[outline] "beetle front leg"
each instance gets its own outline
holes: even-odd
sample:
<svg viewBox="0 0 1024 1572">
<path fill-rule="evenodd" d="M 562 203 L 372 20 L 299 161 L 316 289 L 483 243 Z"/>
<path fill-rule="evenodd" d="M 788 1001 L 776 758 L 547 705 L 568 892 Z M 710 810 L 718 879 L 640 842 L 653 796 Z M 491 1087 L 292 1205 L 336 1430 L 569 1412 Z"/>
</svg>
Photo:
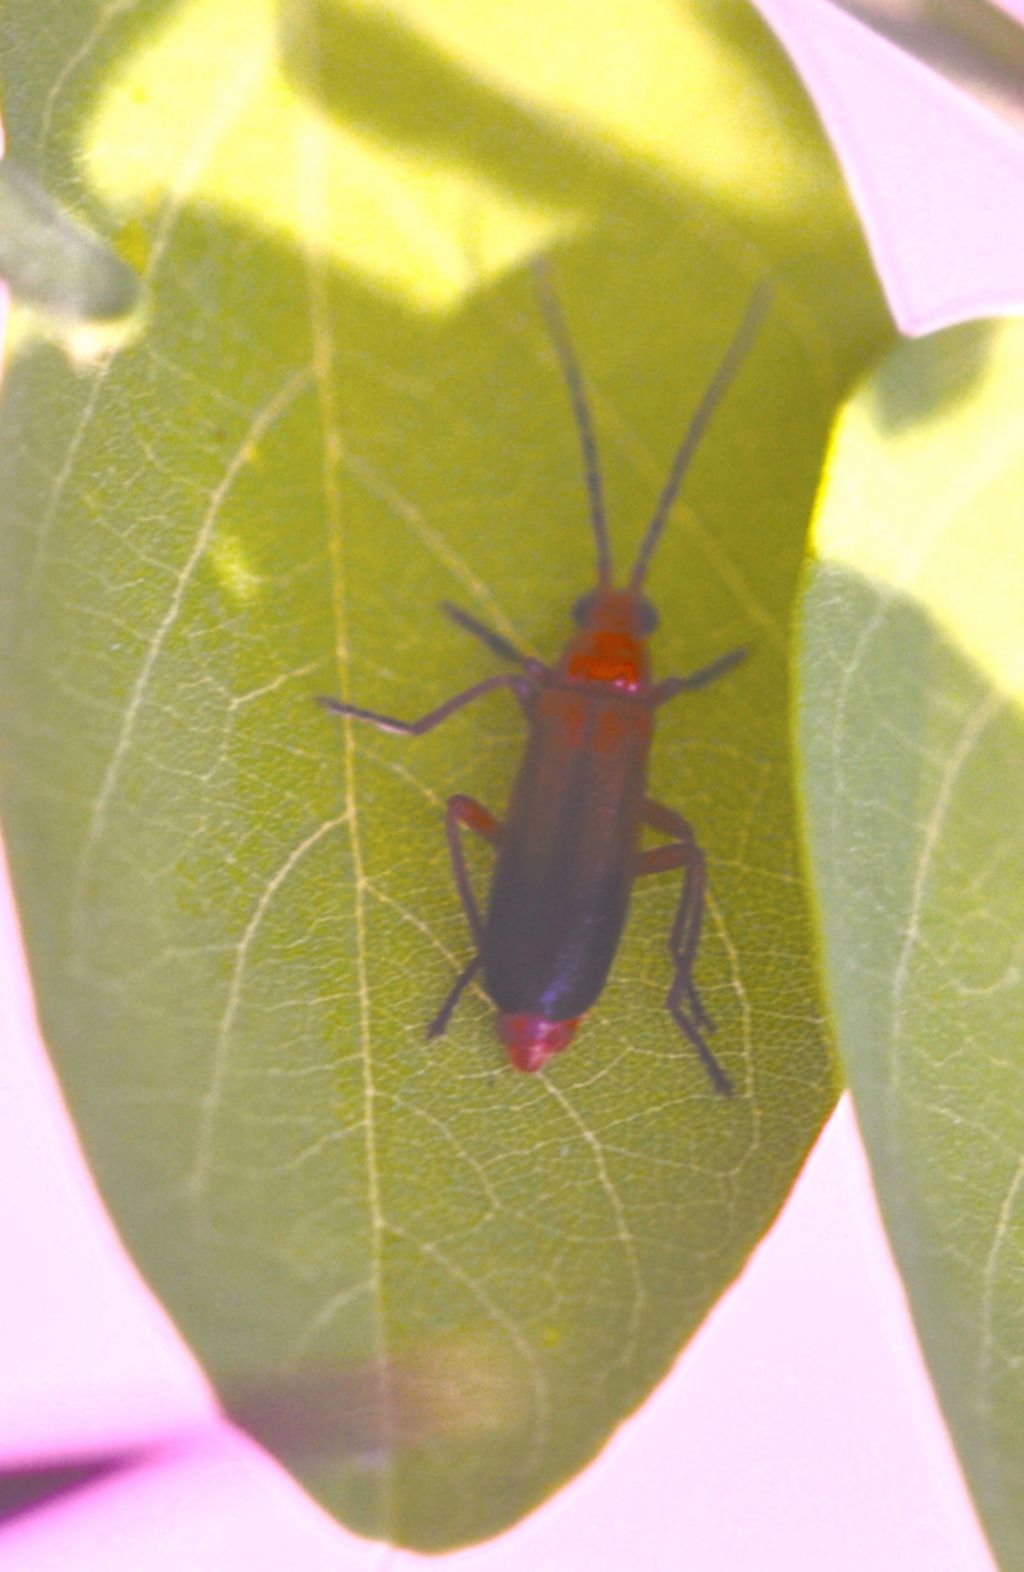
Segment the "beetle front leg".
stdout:
<svg viewBox="0 0 1024 1572">
<path fill-rule="evenodd" d="M 550 668 L 540 661 L 524 653 L 502 635 L 489 628 L 469 613 L 447 601 L 441 601 L 441 608 L 452 621 L 481 641 L 485 646 L 502 659 L 513 661 L 521 666 L 534 678 L 552 675 Z"/>
<path fill-rule="evenodd" d="M 636 875 L 683 869 L 685 877 L 668 943 L 674 970 L 673 980 L 665 1001 L 671 1015 L 696 1050 L 716 1090 L 723 1095 L 733 1095 L 732 1083 L 707 1044 L 703 1032 L 715 1029 L 703 1008 L 692 974 L 700 939 L 706 888 L 706 872 L 704 855 L 688 823 L 671 809 L 648 799 L 644 807 L 644 822 L 657 831 L 676 837 L 673 843 L 639 852 L 636 864 Z"/>
<path fill-rule="evenodd" d="M 652 697 L 654 705 L 659 706 L 681 693 L 698 690 L 712 682 L 746 658 L 748 652 L 743 646 L 728 652 L 706 666 L 684 676 L 670 676 L 660 681 L 654 687 Z M 665 808 L 664 813 L 671 812 Z"/>
<path fill-rule="evenodd" d="M 428 1025 L 426 1036 L 429 1041 L 444 1034 L 459 999 L 481 964 L 480 949 L 483 931 L 479 908 L 470 881 L 461 839 L 461 827 L 469 828 L 494 845 L 500 839 L 501 825 L 491 812 L 474 799 L 464 794 L 456 794 L 449 798 L 446 808 L 446 831 L 455 883 L 477 951 L 455 981 L 437 1014 Z"/>
<path fill-rule="evenodd" d="M 485 679 L 460 692 L 417 720 L 409 722 L 343 702 L 329 696 L 319 696 L 316 701 L 331 713 L 367 721 L 384 731 L 414 736 L 422 735 L 440 724 L 456 711 L 488 693 L 503 688 L 513 689 L 522 707 L 527 705 L 531 689 L 530 679 L 515 673 L 503 673 Z"/>
</svg>

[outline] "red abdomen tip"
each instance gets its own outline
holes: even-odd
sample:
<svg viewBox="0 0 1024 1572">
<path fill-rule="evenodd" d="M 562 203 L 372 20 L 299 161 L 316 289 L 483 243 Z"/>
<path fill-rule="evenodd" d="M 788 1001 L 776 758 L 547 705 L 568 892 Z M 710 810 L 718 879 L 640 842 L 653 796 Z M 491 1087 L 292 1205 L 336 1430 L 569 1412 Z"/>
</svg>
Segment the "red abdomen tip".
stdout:
<svg viewBox="0 0 1024 1572">
<path fill-rule="evenodd" d="M 505 1045 L 510 1062 L 522 1072 L 534 1072 L 540 1070 L 550 1057 L 566 1048 L 574 1037 L 579 1018 L 552 1022 L 541 1016 L 526 1014 L 515 1015 L 499 1015 L 497 1019 L 498 1033 Z"/>
</svg>

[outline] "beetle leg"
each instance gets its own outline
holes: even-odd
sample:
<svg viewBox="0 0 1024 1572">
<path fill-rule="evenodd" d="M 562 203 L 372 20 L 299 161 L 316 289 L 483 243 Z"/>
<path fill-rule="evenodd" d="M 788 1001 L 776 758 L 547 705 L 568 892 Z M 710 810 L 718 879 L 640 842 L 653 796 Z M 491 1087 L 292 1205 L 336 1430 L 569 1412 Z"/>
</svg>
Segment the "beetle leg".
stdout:
<svg viewBox="0 0 1024 1572">
<path fill-rule="evenodd" d="M 691 840 L 650 849 L 639 854 L 636 868 L 637 876 L 683 869 L 686 875 L 669 940 L 669 948 L 676 970 L 673 988 L 686 995 L 695 1023 L 707 1030 L 715 1030 L 705 1011 L 692 981 L 692 968 L 699 942 L 703 910 L 705 879 L 702 853 Z"/>
<path fill-rule="evenodd" d="M 531 687 L 530 678 L 512 673 L 503 673 L 482 680 L 452 697 L 436 708 L 414 721 L 410 722 L 342 702 L 332 697 L 319 696 L 317 702 L 331 713 L 368 721 L 381 730 L 409 735 L 421 735 L 431 730 L 461 708 L 487 693 L 502 688 L 512 688 L 523 707 L 528 703 Z"/>
<path fill-rule="evenodd" d="M 501 658 L 515 662 L 527 668 L 541 667 L 543 663 L 537 661 L 532 657 L 526 655 L 502 635 L 489 628 L 469 613 L 447 601 L 441 601 L 440 607 L 450 619 L 484 643 L 490 650 Z"/>
<path fill-rule="evenodd" d="M 501 825 L 491 812 L 474 799 L 463 794 L 455 794 L 448 799 L 446 810 L 446 829 L 453 871 L 458 891 L 474 941 L 479 949 L 482 941 L 483 927 L 479 909 L 469 879 L 459 827 L 464 826 L 496 845 L 501 835 Z"/>
<path fill-rule="evenodd" d="M 426 1037 L 429 1041 L 445 1033 L 451 1016 L 464 990 L 481 965 L 481 956 L 474 955 L 457 977 L 436 1016 L 432 1019 L 427 1028 Z"/>
<path fill-rule="evenodd" d="M 644 822 L 657 831 L 677 837 L 671 844 L 639 852 L 636 862 L 636 875 L 683 869 L 685 877 L 668 943 L 674 969 L 673 980 L 665 1000 L 670 1013 L 683 1033 L 695 1048 L 716 1090 L 725 1095 L 732 1095 L 732 1084 L 709 1047 L 703 1034 L 714 1029 L 702 1005 L 692 974 L 701 932 L 706 885 L 705 859 L 689 824 L 672 810 L 649 799 L 644 804 Z"/>
<path fill-rule="evenodd" d="M 654 687 L 652 697 L 654 705 L 661 705 L 682 692 L 700 689 L 715 680 L 747 657 L 747 650 L 741 647 L 728 652 L 709 664 L 685 676 L 670 676 L 657 683 Z"/>
<path fill-rule="evenodd" d="M 540 661 L 523 653 L 501 635 L 488 628 L 469 613 L 446 601 L 441 601 L 441 608 L 455 623 L 478 638 L 494 653 L 501 657 L 515 662 L 522 666 L 534 682 L 544 680 L 552 675 L 551 668 Z M 525 715 L 529 719 L 530 711 L 530 688 L 526 683 L 515 692 Z"/>
<path fill-rule="evenodd" d="M 446 830 L 453 872 L 458 893 L 478 952 L 482 941 L 482 920 L 466 866 L 460 831 L 461 826 L 471 829 L 493 844 L 497 843 L 501 833 L 501 823 L 481 804 L 465 794 L 455 794 L 449 798 L 446 808 Z M 450 1018 L 461 995 L 481 964 L 481 955 L 477 952 L 456 979 L 439 1012 L 428 1025 L 426 1037 L 430 1040 L 445 1033 Z"/>
</svg>

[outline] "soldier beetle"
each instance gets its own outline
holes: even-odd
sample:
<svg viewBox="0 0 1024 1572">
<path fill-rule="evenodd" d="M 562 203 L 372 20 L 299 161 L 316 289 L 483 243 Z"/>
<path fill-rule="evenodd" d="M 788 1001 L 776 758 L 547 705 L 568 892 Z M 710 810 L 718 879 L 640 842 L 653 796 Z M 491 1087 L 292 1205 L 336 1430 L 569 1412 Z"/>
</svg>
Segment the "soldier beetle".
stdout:
<svg viewBox="0 0 1024 1572">
<path fill-rule="evenodd" d="M 426 1031 L 429 1040 L 443 1034 L 460 996 L 478 972 L 497 1011 L 497 1029 L 513 1067 L 536 1072 L 571 1042 L 580 1020 L 602 992 L 623 931 L 633 881 L 643 875 L 682 869 L 683 886 L 668 941 L 673 971 L 665 1006 L 698 1055 L 717 1093 L 731 1095 L 732 1083 L 705 1040 L 712 1028 L 693 979 L 705 901 L 705 858 L 688 823 L 675 811 L 646 796 L 646 778 L 655 711 L 680 693 L 701 689 L 745 657 L 744 649 L 733 650 L 688 675 L 652 681 L 646 649 L 658 616 L 643 590 L 649 566 L 703 431 L 747 354 L 767 305 L 767 290 L 759 286 L 681 441 L 624 588 L 614 586 L 610 545 L 593 417 L 571 339 L 551 283 L 538 263 L 535 272 L 540 302 L 568 390 L 581 447 L 596 560 L 596 584 L 571 609 L 576 630 L 554 666 L 527 655 L 468 613 L 445 602 L 442 608 L 453 621 L 518 670 L 484 678 L 411 723 L 327 697 L 318 700 L 328 710 L 407 737 L 425 734 L 471 702 L 497 690 L 510 689 L 521 706 L 529 733 L 503 823 L 474 798 L 459 793 L 447 799 L 446 828 L 454 877 L 475 949 Z M 482 912 L 471 887 L 461 836 L 466 828 L 493 844 L 497 853 L 486 910 Z M 642 850 L 641 833 L 645 826 L 672 839 L 664 845 Z"/>
</svg>

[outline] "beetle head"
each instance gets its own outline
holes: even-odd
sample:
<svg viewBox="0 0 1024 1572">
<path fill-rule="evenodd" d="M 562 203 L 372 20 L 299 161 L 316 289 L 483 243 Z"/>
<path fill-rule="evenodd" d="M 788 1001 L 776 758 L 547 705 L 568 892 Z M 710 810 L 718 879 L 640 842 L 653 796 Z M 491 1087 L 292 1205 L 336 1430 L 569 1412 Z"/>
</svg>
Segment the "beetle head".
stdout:
<svg viewBox="0 0 1024 1572">
<path fill-rule="evenodd" d="M 652 604 L 643 596 L 620 590 L 599 587 L 580 597 L 572 608 L 573 620 L 581 630 L 594 631 L 598 630 L 626 634 L 636 638 L 648 638 L 658 625 L 658 615 Z"/>
</svg>

